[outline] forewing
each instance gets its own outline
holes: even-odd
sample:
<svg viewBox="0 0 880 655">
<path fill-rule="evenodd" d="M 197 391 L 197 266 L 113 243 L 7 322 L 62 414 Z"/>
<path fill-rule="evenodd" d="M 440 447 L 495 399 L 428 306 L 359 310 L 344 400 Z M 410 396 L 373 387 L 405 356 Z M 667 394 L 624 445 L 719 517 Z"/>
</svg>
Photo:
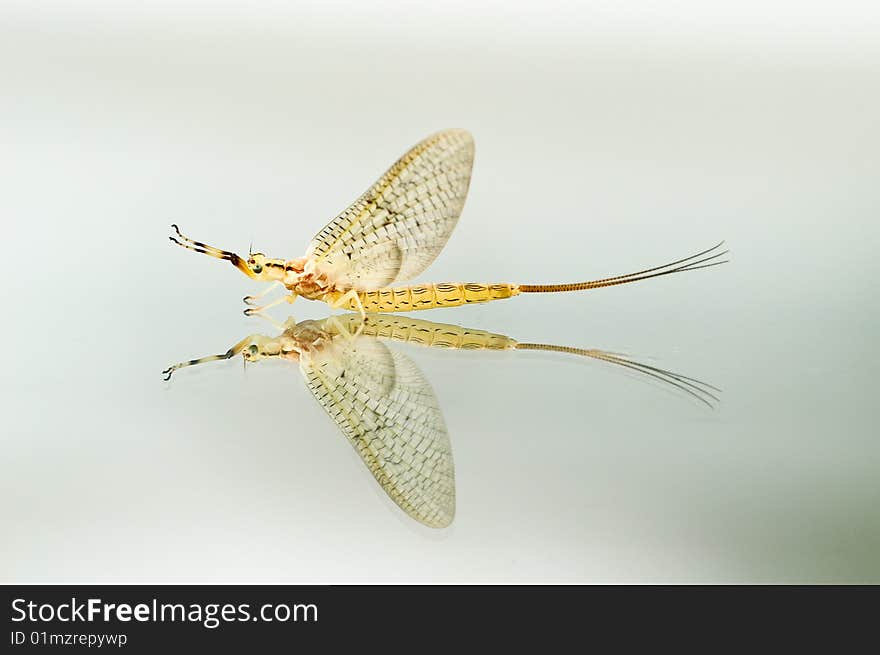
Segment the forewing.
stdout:
<svg viewBox="0 0 880 655">
<path fill-rule="evenodd" d="M 310 244 L 306 257 L 314 262 L 317 271 L 326 274 L 330 281 L 344 288 L 372 289 L 415 277 L 429 266 L 446 244 L 460 216 L 469 186 L 474 154 L 474 142 L 466 130 L 454 129 L 434 134 L 415 146 L 402 157 L 363 195 L 319 232 Z"/>
<path fill-rule="evenodd" d="M 411 360 L 374 339 L 362 338 L 333 341 L 322 350 L 302 359 L 301 366 L 307 385 L 318 401 L 339 426 L 387 494 L 410 516 L 430 527 L 446 527 L 452 522 L 455 510 L 454 466 L 449 438 L 437 400 L 428 382 Z"/>
</svg>

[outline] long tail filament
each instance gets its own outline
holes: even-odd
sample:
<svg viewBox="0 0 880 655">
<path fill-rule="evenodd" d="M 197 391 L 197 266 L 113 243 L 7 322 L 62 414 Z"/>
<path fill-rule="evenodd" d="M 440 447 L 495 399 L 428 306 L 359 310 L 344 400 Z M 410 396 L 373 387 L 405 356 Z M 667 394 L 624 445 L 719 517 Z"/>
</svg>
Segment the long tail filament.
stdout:
<svg viewBox="0 0 880 655">
<path fill-rule="evenodd" d="M 638 362 L 610 352 L 593 349 L 584 349 L 572 347 L 533 343 L 517 343 L 516 349 L 523 350 L 547 351 L 578 355 L 608 362 L 639 372 L 673 386 L 685 392 L 711 408 L 714 407 L 713 402 L 720 402 L 720 398 L 714 392 L 721 393 L 720 389 L 708 383 L 670 371 Z"/>
<path fill-rule="evenodd" d="M 585 290 L 618 285 L 670 274 L 701 269 L 726 263 L 730 260 L 718 260 L 723 256 L 729 253 L 729 249 L 709 255 L 720 248 L 724 243 L 723 241 L 713 247 L 685 258 L 663 265 L 624 275 L 577 283 L 546 285 L 518 285 L 518 291 L 525 293 L 556 292 Z"/>
</svg>

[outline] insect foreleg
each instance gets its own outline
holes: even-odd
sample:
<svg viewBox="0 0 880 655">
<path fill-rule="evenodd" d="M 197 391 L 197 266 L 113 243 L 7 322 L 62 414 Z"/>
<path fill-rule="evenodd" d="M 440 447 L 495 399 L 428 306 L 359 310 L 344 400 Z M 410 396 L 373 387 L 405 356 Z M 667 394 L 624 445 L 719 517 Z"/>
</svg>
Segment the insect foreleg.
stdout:
<svg viewBox="0 0 880 655">
<path fill-rule="evenodd" d="M 176 224 L 171 225 L 177 236 L 168 237 L 172 242 L 186 249 L 220 259 L 228 261 L 249 277 L 253 279 L 261 279 L 258 273 L 250 267 L 246 261 L 235 253 L 217 248 L 192 239 L 182 234 Z"/>
<path fill-rule="evenodd" d="M 186 367 L 200 364 L 211 361 L 224 360 L 230 359 L 240 352 L 252 342 L 257 335 L 249 335 L 231 347 L 226 353 L 193 359 L 186 362 L 182 362 L 169 367 L 162 372 L 166 381 L 169 380 L 174 371 Z"/>
<path fill-rule="evenodd" d="M 180 240 L 197 248 L 201 248 L 218 254 L 221 254 L 225 251 L 192 239 L 182 234 L 176 224 L 172 224 L 172 228 Z"/>
</svg>

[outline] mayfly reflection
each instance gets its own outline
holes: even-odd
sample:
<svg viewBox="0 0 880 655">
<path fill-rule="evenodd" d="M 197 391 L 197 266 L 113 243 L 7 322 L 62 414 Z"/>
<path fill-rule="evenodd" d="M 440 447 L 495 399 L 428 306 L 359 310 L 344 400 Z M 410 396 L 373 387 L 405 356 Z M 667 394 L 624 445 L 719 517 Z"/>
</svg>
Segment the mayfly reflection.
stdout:
<svg viewBox="0 0 880 655">
<path fill-rule="evenodd" d="M 681 259 L 626 274 L 580 282 L 557 284 L 465 283 L 449 282 L 401 286 L 423 272 L 443 250 L 460 217 L 469 187 L 474 157 L 474 140 L 466 130 L 450 129 L 431 135 L 404 154 L 369 189 L 314 236 L 303 257 L 295 259 L 270 258 L 262 253 L 249 253 L 247 258 L 184 236 L 175 224 L 171 241 L 184 248 L 232 263 L 251 279 L 274 283 L 258 295 L 245 297 L 245 303 L 253 305 L 276 285 L 283 285 L 289 293 L 261 307 L 251 306 L 244 313 L 257 313 L 281 303 L 291 303 L 298 297 L 323 301 L 333 308 L 343 308 L 364 313 L 403 312 L 494 301 L 528 293 L 579 291 L 619 285 L 671 274 L 701 269 L 725 263 L 720 244 Z M 523 229 L 544 229 L 542 224 L 534 221 Z M 485 248 L 498 249 L 498 243 L 485 243 Z M 516 226 L 510 225 L 509 232 L 517 232 Z"/>
<path fill-rule="evenodd" d="M 589 358 L 630 369 L 674 387 L 709 406 L 718 400 L 717 389 L 707 383 L 602 350 L 519 342 L 502 334 L 392 315 L 343 314 L 316 321 L 287 319 L 276 336 L 253 334 L 242 339 L 224 353 L 181 362 L 162 371 L 166 380 L 179 369 L 212 361 L 230 359 L 239 355 L 248 363 L 276 357 L 298 363 L 306 385 L 320 405 L 337 424 L 388 496 L 411 517 L 430 527 L 443 528 L 452 522 L 455 512 L 454 464 L 449 436 L 438 401 L 428 381 L 410 359 L 383 342 L 394 341 L 436 348 L 501 351 L 549 351 Z"/>
</svg>

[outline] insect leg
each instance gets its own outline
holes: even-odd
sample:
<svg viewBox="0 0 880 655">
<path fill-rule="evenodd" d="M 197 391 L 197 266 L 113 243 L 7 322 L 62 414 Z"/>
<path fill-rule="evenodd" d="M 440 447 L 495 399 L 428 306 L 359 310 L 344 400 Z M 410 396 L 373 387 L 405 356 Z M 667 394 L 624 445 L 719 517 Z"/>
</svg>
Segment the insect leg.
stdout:
<svg viewBox="0 0 880 655">
<path fill-rule="evenodd" d="M 245 296 L 243 300 L 245 304 L 252 305 L 258 300 L 266 295 L 282 283 L 277 280 L 276 281 L 259 293 L 254 295 Z"/>
<path fill-rule="evenodd" d="M 186 367 L 200 364 L 211 361 L 224 360 L 230 359 L 248 346 L 257 335 L 249 335 L 231 347 L 226 353 L 193 359 L 186 362 L 182 362 L 169 367 L 162 372 L 166 381 L 169 380 L 174 371 Z"/>
<path fill-rule="evenodd" d="M 341 322 L 337 316 L 331 315 L 329 319 L 330 324 L 334 326 L 338 333 L 340 334 L 348 341 L 352 340 L 358 337 L 363 331 L 365 323 L 363 319 L 359 322 L 358 326 L 354 334 L 351 333 L 345 325 Z"/>
<path fill-rule="evenodd" d="M 350 301 L 354 301 L 355 304 L 360 314 L 362 319 L 366 319 L 366 313 L 360 298 L 356 290 L 354 289 L 350 289 L 346 292 L 335 301 L 329 304 L 332 309 L 344 307 Z"/>
<path fill-rule="evenodd" d="M 354 293 L 354 298 L 362 319 L 366 320 L 366 313 L 360 298 L 358 294 Z M 359 334 L 363 327 L 363 321 L 360 327 L 357 332 Z"/>
<path fill-rule="evenodd" d="M 273 319 L 270 315 L 259 311 L 251 313 L 250 316 L 256 316 L 263 319 L 267 321 L 276 329 L 280 332 L 284 331 L 290 326 L 289 324 L 290 318 L 282 324 Z"/>
<path fill-rule="evenodd" d="M 216 257 L 226 259 L 233 253 L 214 247 L 192 239 L 182 234 L 176 224 L 172 224 L 171 228 L 175 231 L 177 238 L 171 237 L 171 240 L 183 247 Z"/>
<path fill-rule="evenodd" d="M 249 277 L 253 279 L 258 279 L 258 275 L 247 265 L 246 261 L 236 254 L 231 252 L 220 249 L 189 238 L 182 234 L 177 225 L 171 225 L 177 236 L 168 237 L 173 243 L 189 250 L 210 256 L 216 258 L 228 261 Z"/>
<path fill-rule="evenodd" d="M 249 307 L 244 310 L 244 314 L 248 316 L 260 313 L 285 302 L 292 304 L 295 300 L 298 294 L 292 293 L 287 295 L 283 296 L 268 304 L 260 307 Z"/>
</svg>

